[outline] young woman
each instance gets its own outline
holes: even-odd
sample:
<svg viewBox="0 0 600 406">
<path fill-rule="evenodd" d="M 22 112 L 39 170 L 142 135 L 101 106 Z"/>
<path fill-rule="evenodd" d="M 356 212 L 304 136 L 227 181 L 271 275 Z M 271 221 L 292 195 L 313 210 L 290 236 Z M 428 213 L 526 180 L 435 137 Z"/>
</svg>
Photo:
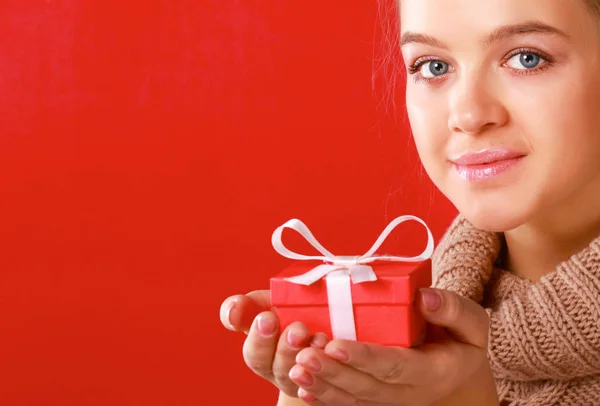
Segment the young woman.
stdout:
<svg viewBox="0 0 600 406">
<path fill-rule="evenodd" d="M 281 390 L 280 404 L 341 405 L 600 405 L 600 103 L 600 0 L 400 0 L 401 32 L 400 45 L 407 68 L 406 104 L 412 130 L 422 163 L 437 187 L 453 202 L 460 212 L 433 256 L 434 288 L 422 291 L 421 310 L 432 325 L 438 326 L 438 334 L 419 348 L 407 349 L 328 339 L 320 334 L 312 335 L 299 323 L 280 333 L 275 315 L 269 311 L 268 292 L 255 292 L 226 299 L 222 308 L 222 322 L 232 330 L 249 332 L 243 349 L 246 362 L 255 372 L 274 383 Z M 258 309 L 263 310 L 250 326 L 244 321 Z"/>
</svg>

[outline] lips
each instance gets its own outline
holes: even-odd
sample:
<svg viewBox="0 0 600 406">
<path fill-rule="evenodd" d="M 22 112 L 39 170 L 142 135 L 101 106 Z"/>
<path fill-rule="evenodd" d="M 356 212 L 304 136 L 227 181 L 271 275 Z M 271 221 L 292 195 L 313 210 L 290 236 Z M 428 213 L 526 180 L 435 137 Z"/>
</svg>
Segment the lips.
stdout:
<svg viewBox="0 0 600 406">
<path fill-rule="evenodd" d="M 450 160 L 456 165 L 467 166 L 489 164 L 500 161 L 518 158 L 524 156 L 524 154 L 508 149 L 489 149 L 476 152 L 468 152 Z"/>
<path fill-rule="evenodd" d="M 482 181 L 496 178 L 508 171 L 520 163 L 525 154 L 509 149 L 489 149 L 475 152 L 468 152 L 451 159 L 450 160 L 453 164 L 459 175 L 463 180 L 474 181 Z"/>
</svg>

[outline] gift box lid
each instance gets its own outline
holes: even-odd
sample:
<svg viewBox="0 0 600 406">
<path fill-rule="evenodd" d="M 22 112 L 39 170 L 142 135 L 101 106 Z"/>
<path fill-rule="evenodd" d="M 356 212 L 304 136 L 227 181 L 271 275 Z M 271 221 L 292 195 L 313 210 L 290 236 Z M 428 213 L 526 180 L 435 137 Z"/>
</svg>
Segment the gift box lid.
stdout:
<svg viewBox="0 0 600 406">
<path fill-rule="evenodd" d="M 431 259 L 420 262 L 409 263 L 401 262 L 375 262 L 370 264 L 377 275 L 377 281 L 350 284 L 354 304 L 409 304 L 414 302 L 417 289 L 431 286 Z M 308 286 L 293 283 L 283 279 L 299 275 L 308 271 L 321 263 L 317 261 L 301 261 L 294 263 L 279 274 L 271 279 L 271 300 L 273 306 L 283 306 L 327 305 L 327 294 L 325 277 L 312 284 Z"/>
</svg>

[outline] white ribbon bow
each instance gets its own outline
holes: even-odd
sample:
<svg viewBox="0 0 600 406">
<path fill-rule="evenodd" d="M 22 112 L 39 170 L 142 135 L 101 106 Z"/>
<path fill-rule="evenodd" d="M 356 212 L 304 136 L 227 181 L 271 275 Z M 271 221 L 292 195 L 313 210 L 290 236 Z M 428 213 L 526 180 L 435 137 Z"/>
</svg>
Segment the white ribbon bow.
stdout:
<svg viewBox="0 0 600 406">
<path fill-rule="evenodd" d="M 351 292 L 351 283 L 360 283 L 378 280 L 376 275 L 369 263 L 376 261 L 418 262 L 431 258 L 434 250 L 434 241 L 431 231 L 423 220 L 414 216 L 406 215 L 394 219 L 384 230 L 371 248 L 363 256 L 336 256 L 324 248 L 316 239 L 305 224 L 297 219 L 290 220 L 275 230 L 272 236 L 272 245 L 279 254 L 290 259 L 299 260 L 320 260 L 326 262 L 315 267 L 304 274 L 284 279 L 289 282 L 309 286 L 325 276 L 332 334 L 334 338 L 356 340 L 356 333 Z M 410 220 L 417 221 L 426 228 L 428 239 L 426 248 L 421 254 L 413 257 L 391 256 L 380 256 L 375 253 L 394 229 L 400 224 Z M 295 253 L 286 248 L 282 241 L 282 233 L 285 228 L 292 229 L 300 234 L 316 249 L 324 256 L 308 256 Z"/>
</svg>

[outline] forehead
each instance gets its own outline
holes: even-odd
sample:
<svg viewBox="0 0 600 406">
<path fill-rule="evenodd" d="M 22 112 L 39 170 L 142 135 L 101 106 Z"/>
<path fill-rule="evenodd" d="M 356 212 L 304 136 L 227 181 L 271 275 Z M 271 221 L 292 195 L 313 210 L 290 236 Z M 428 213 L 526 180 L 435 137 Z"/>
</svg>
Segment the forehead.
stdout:
<svg viewBox="0 0 600 406">
<path fill-rule="evenodd" d="M 429 35 L 446 37 L 454 35 L 460 37 L 474 38 L 486 34 L 500 26 L 518 24 L 528 21 L 538 21 L 550 25 L 570 34 L 583 34 L 598 23 L 597 18 L 590 11 L 583 0 L 400 0 L 400 18 L 402 31 L 423 32 Z"/>
</svg>

